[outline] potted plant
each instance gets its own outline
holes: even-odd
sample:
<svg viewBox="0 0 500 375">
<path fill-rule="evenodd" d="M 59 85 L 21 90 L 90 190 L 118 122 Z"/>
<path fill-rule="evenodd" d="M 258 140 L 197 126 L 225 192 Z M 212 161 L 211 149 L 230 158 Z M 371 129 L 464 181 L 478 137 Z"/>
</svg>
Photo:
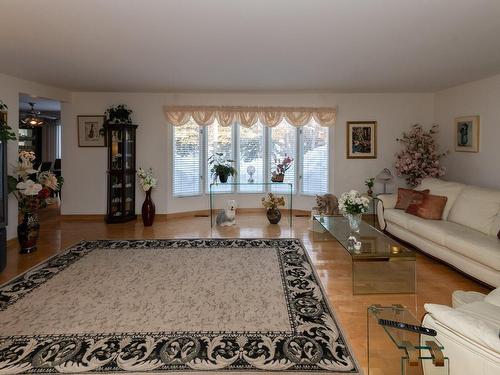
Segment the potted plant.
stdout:
<svg viewBox="0 0 500 375">
<path fill-rule="evenodd" d="M 278 224 L 281 218 L 281 213 L 278 207 L 282 207 L 285 206 L 285 200 L 283 196 L 279 197 L 276 196 L 272 193 L 269 192 L 267 196 L 262 198 L 262 204 L 267 210 L 266 214 L 268 219 L 271 224 Z"/>
<path fill-rule="evenodd" d="M 216 153 L 211 156 L 208 159 L 209 164 L 211 168 L 210 167 L 210 172 L 212 176 L 214 182 L 216 182 L 218 178 L 221 183 L 227 183 L 229 176 L 234 176 L 237 174 L 237 170 L 230 164 L 235 163 L 235 161 L 230 159 L 225 159 L 223 153 Z"/>
<path fill-rule="evenodd" d="M 153 174 L 152 168 L 145 170 L 143 168 L 139 168 L 137 173 L 139 185 L 140 185 L 143 191 L 145 191 L 146 195 L 145 201 L 143 202 L 142 209 L 142 218 L 144 226 L 150 226 L 153 224 L 155 215 L 155 207 L 154 203 L 151 198 L 151 193 L 152 189 L 157 187 L 157 180 Z"/>
<path fill-rule="evenodd" d="M 292 164 L 294 159 L 290 157 L 285 154 L 285 156 L 282 160 L 275 158 L 277 157 L 274 158 L 275 168 L 272 172 L 271 181 L 274 182 L 283 182 L 284 180 L 285 172 L 290 168 Z"/>
<path fill-rule="evenodd" d="M 365 179 L 365 185 L 368 189 L 367 191 L 367 195 L 371 197 L 373 195 L 373 191 L 372 188 L 374 187 L 374 183 L 375 179 L 374 177 L 369 177 Z"/>
<path fill-rule="evenodd" d="M 2 101 L 0 99 L 0 141 L 2 142 L 6 142 L 10 140 L 16 140 L 16 134 L 12 131 L 12 127 L 8 126 L 7 119 L 7 112 L 8 108 L 6 104 Z"/>
<path fill-rule="evenodd" d="M 24 254 L 36 251 L 36 245 L 39 233 L 38 210 L 54 202 L 53 193 L 61 189 L 63 182 L 62 177 L 56 177 L 52 172 L 48 171 L 41 172 L 33 168 L 33 163 L 35 159 L 35 153 L 22 150 L 19 154 L 19 159 L 17 164 L 14 168 L 14 176 L 8 176 L 9 188 L 9 193 L 13 193 L 19 203 L 19 207 L 20 219 L 17 230 L 18 234 L 18 240 L 21 246 L 20 253 Z"/>
<path fill-rule="evenodd" d="M 355 190 L 351 190 L 351 191 L 343 193 L 342 194 L 339 200 L 339 208 L 340 210 L 348 220 L 349 225 L 352 232 L 359 232 L 359 228 L 362 217 L 362 214 L 368 211 L 369 204 L 370 202 L 368 198 L 361 196 L 359 192 Z"/>
<path fill-rule="evenodd" d="M 132 110 L 128 109 L 126 105 L 122 104 L 116 106 L 112 106 L 107 109 L 105 113 L 106 117 L 106 123 L 111 124 L 126 124 L 132 122 L 130 117 L 133 112 Z"/>
</svg>

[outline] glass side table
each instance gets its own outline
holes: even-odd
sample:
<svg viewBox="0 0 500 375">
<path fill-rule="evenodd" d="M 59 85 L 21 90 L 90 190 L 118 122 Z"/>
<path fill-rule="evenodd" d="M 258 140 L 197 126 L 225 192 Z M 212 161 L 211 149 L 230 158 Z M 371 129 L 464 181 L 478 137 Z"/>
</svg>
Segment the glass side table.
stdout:
<svg viewBox="0 0 500 375">
<path fill-rule="evenodd" d="M 408 323 L 414 325 L 420 325 L 419 321 L 414 317 L 408 309 L 400 305 L 387 306 L 373 305 L 367 309 L 367 317 L 368 375 L 391 375 L 395 374 L 414 375 L 449 375 L 449 359 L 443 355 L 444 347 L 435 337 L 380 325 L 378 319 L 385 319 Z"/>
</svg>

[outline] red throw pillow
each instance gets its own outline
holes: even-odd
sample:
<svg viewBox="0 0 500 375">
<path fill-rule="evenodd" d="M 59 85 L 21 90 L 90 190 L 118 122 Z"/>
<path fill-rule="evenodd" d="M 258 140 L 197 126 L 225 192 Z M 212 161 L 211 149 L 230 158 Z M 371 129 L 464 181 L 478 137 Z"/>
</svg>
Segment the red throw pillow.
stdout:
<svg viewBox="0 0 500 375">
<path fill-rule="evenodd" d="M 398 188 L 398 194 L 397 201 L 395 207 L 397 209 L 406 210 L 410 204 L 414 204 L 419 203 L 423 200 L 424 195 L 429 193 L 428 189 L 420 191 L 412 190 L 410 189 Z"/>
<path fill-rule="evenodd" d="M 428 194 L 426 194 L 423 199 L 422 202 L 414 204 L 413 203 L 409 205 L 405 212 L 425 219 L 437 220 L 441 220 L 443 212 L 447 202 L 447 197 Z"/>
</svg>

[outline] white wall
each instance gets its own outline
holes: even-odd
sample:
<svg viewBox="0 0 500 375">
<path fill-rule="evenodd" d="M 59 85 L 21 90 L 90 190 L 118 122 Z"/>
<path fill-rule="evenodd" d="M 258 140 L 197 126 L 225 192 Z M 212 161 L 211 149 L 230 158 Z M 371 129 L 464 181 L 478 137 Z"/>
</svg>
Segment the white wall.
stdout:
<svg viewBox="0 0 500 375">
<path fill-rule="evenodd" d="M 443 148 L 451 152 L 444 160 L 444 164 L 447 168 L 447 179 L 494 188 L 500 188 L 500 74 L 489 78 L 465 84 L 438 92 L 435 97 L 435 118 L 441 129 L 439 139 Z M 454 152 L 454 146 L 455 135 L 454 130 L 454 119 L 459 116 L 480 115 L 480 153 Z"/>
<path fill-rule="evenodd" d="M 137 133 L 137 165 L 154 169 L 159 179 L 159 187 L 152 193 L 158 213 L 170 213 L 208 208 L 208 200 L 206 196 L 194 198 L 173 198 L 171 190 L 172 129 L 166 122 L 162 110 L 163 105 L 215 105 L 324 106 L 338 106 L 338 122 L 329 135 L 332 142 L 330 161 L 330 190 L 337 194 L 352 188 L 364 190 L 363 181 L 368 176 L 374 176 L 385 167 L 392 167 L 395 152 L 399 149 L 395 139 L 415 122 L 430 124 L 433 119 L 433 94 L 207 94 L 107 93 L 80 92 L 71 94 L 71 114 L 63 105 L 63 173 L 65 180 L 62 214 L 104 214 L 106 209 L 106 148 L 78 148 L 76 115 L 101 114 L 111 105 L 124 103 L 134 110 L 133 119 L 139 125 Z M 346 160 L 346 124 L 347 120 L 378 120 L 378 158 L 373 160 Z M 313 197 L 296 197 L 293 204 L 297 208 L 310 209 L 313 204 Z M 239 206 L 258 206 L 257 196 L 246 197 L 244 205 L 240 195 Z M 136 208 L 139 213 L 144 193 L 138 191 Z"/>
<path fill-rule="evenodd" d="M 19 94 L 21 93 L 53 99 L 61 101 L 68 101 L 70 98 L 70 93 L 65 90 L 32 82 L 1 74 L 0 75 L 0 98 L 8 107 L 8 123 L 16 134 L 18 130 L 19 116 Z M 9 197 L 7 237 L 9 239 L 17 237 L 17 216 L 18 212 L 16 199 L 12 195 Z M 10 166 L 17 158 L 18 146 L 16 141 L 9 141 L 8 146 L 8 162 L 9 174 L 11 173 Z"/>
</svg>

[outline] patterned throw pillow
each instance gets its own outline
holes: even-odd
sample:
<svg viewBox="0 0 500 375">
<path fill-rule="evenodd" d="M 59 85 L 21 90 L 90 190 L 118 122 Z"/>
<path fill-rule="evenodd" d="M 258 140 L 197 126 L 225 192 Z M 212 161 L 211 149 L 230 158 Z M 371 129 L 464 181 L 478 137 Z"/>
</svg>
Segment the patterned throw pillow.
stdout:
<svg viewBox="0 0 500 375">
<path fill-rule="evenodd" d="M 437 220 L 441 220 L 444 209 L 447 201 L 447 197 L 428 194 L 425 194 L 423 200 L 419 203 L 414 204 L 412 203 L 409 205 L 405 212 L 425 219 Z"/>
<path fill-rule="evenodd" d="M 406 210 L 410 204 L 415 204 L 421 202 L 423 199 L 424 195 L 429 193 L 428 189 L 420 191 L 413 190 L 409 189 L 399 188 L 398 193 L 397 201 L 395 207 L 397 209 Z"/>
</svg>

